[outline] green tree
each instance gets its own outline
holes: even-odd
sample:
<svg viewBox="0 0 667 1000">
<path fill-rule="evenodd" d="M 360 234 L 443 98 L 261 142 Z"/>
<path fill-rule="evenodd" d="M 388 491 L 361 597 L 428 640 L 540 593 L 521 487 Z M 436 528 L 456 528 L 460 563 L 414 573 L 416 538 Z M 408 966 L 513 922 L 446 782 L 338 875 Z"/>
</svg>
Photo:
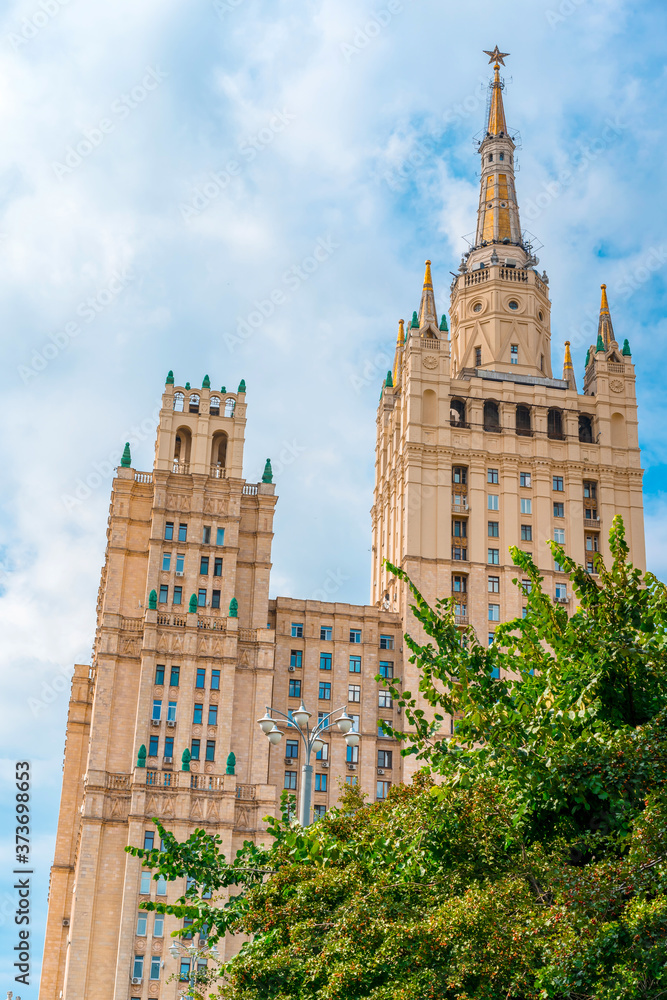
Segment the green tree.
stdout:
<svg viewBox="0 0 667 1000">
<path fill-rule="evenodd" d="M 291 825 L 286 814 L 268 824 L 272 842 L 264 848 L 247 843 L 230 864 L 218 851 L 219 842 L 198 830 L 184 845 L 165 833 L 166 853 L 131 850 L 169 879 L 188 873 L 215 893 L 208 902 L 194 888 L 174 907 L 146 904 L 211 926 L 213 939 L 229 930 L 251 936 L 237 957 L 226 964 L 219 994 L 229 1000 L 423 1000 L 529 1000 L 619 1000 L 667 996 L 667 652 L 667 593 L 660 581 L 629 566 L 621 519 L 615 519 L 610 535 L 611 567 L 596 556 L 595 574 L 586 573 L 551 542 L 554 557 L 566 570 L 580 605 L 572 616 L 545 593 L 541 576 L 527 554 L 512 548 L 513 561 L 526 580 L 526 617 L 500 626 L 490 649 L 456 627 L 451 599 L 431 608 L 399 568 L 389 567 L 412 588 L 414 614 L 428 639 L 423 645 L 406 636 L 412 659 L 419 667 L 419 693 L 404 690 L 400 680 L 384 681 L 404 710 L 403 754 L 415 754 L 422 767 L 413 785 L 394 787 L 387 801 L 365 806 L 357 792 L 347 789 L 339 806 L 306 831 Z M 455 718 L 454 733 L 442 734 L 446 716 Z"/>
</svg>

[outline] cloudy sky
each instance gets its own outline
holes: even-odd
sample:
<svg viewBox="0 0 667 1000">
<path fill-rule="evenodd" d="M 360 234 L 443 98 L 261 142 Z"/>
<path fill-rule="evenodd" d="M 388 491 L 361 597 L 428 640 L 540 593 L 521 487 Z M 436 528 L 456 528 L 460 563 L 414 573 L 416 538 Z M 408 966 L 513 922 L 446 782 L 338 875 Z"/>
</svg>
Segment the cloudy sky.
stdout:
<svg viewBox="0 0 667 1000">
<path fill-rule="evenodd" d="M 471 137 L 483 126 L 489 68 L 482 50 L 498 45 L 511 53 L 506 70 L 506 116 L 523 140 L 517 184 L 524 226 L 540 240 L 553 300 L 554 369 L 562 365 L 562 342 L 571 339 L 579 382 L 598 307 L 600 283 L 606 280 L 617 337 L 629 337 L 637 370 L 650 568 L 667 573 L 665 396 L 667 235 L 664 161 L 667 9 L 659 0 L 526 0 L 483 6 L 446 0 L 193 0 L 4 0 L 0 30 L 0 301 L 6 425 L 0 443 L 4 483 L 0 509 L 3 795 L 9 804 L 14 760 L 29 758 L 34 771 L 35 952 L 39 958 L 59 793 L 69 673 L 73 662 L 89 662 L 111 477 L 128 437 L 136 469 L 151 468 L 156 408 L 168 368 L 181 382 L 249 385 L 245 477 L 257 482 L 267 455 L 273 457 L 280 500 L 275 525 L 273 594 L 308 597 L 337 586 L 340 600 L 368 601 L 375 408 L 383 375 L 389 367 L 398 319 L 417 309 L 425 257 L 432 258 L 438 308 L 445 312 L 449 279 L 475 221 L 478 166 Z M 12 988 L 11 814 L 8 804 L 0 858 L 7 876 L 0 886 L 1 990 Z M 301 266 L 319 244 L 323 259 L 314 271 Z M 276 289 L 286 294 L 280 307 L 267 305 Z M 24 1000 L 37 997 L 33 987 L 19 990 Z"/>
</svg>

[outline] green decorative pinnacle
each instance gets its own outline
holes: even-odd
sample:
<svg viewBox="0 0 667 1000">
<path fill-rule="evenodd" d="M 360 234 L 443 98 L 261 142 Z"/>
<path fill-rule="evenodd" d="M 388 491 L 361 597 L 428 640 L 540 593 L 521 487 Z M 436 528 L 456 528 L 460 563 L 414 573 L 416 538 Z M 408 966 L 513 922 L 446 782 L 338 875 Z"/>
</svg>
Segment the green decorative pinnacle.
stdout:
<svg viewBox="0 0 667 1000">
<path fill-rule="evenodd" d="M 449 330 L 447 319 L 445 314 L 443 314 L 439 328 L 441 332 L 448 332 Z"/>
<path fill-rule="evenodd" d="M 598 333 L 596 348 L 596 353 L 605 351 L 604 342 L 601 333 Z"/>
<path fill-rule="evenodd" d="M 234 753 L 230 752 L 227 758 L 226 767 L 226 775 L 235 775 L 235 770 L 236 758 Z"/>
<path fill-rule="evenodd" d="M 155 589 L 152 589 L 149 595 L 149 601 L 148 606 L 149 610 L 157 610 L 157 593 Z"/>
<path fill-rule="evenodd" d="M 143 743 L 138 750 L 137 761 L 136 768 L 146 768 L 146 760 L 147 752 L 146 747 Z"/>
<path fill-rule="evenodd" d="M 241 380 L 238 387 L 238 393 L 245 393 L 246 391 L 246 384 L 245 379 L 241 379 Z"/>
<path fill-rule="evenodd" d="M 410 323 L 410 328 L 417 328 L 418 330 L 419 324 L 417 311 L 413 311 L 412 319 Z"/>
<path fill-rule="evenodd" d="M 191 753 L 187 747 L 183 752 L 181 759 L 182 763 L 181 770 L 187 772 L 191 771 L 190 770 Z"/>
<path fill-rule="evenodd" d="M 197 613 L 197 595 L 193 593 L 191 596 L 189 603 L 189 613 Z"/>
<path fill-rule="evenodd" d="M 391 370 L 386 373 L 387 374 L 385 382 L 385 387 L 389 388 L 393 387 L 393 379 Z"/>
<path fill-rule="evenodd" d="M 220 390 L 222 393 L 226 393 L 227 392 L 226 388 L 227 387 L 223 385 Z"/>
<path fill-rule="evenodd" d="M 173 370 L 169 370 L 166 380 L 165 384 L 169 385 L 173 385 L 174 383 L 174 375 Z"/>
<path fill-rule="evenodd" d="M 264 471 L 262 477 L 262 482 L 269 484 L 273 482 L 273 475 L 271 462 L 269 458 L 267 458 L 265 465 Z"/>
<path fill-rule="evenodd" d="M 202 384 L 202 388 L 206 388 L 210 389 L 210 379 L 208 375 L 209 374 L 205 375 Z"/>
<path fill-rule="evenodd" d="M 131 459 L 130 446 L 129 442 L 126 442 L 122 456 L 121 461 L 121 467 L 131 467 Z"/>
<path fill-rule="evenodd" d="M 584 368 L 587 369 L 589 364 L 590 358 L 590 347 L 587 351 L 586 355 Z"/>
<path fill-rule="evenodd" d="M 627 356 L 631 356 L 631 351 L 628 339 L 625 339 L 623 343 L 622 355 Z"/>
<path fill-rule="evenodd" d="M 238 600 L 234 597 L 231 601 L 229 607 L 229 618 L 238 618 Z"/>
<path fill-rule="evenodd" d="M 186 382 L 184 387 L 186 391 L 191 389 L 191 386 L 189 382 Z"/>
</svg>

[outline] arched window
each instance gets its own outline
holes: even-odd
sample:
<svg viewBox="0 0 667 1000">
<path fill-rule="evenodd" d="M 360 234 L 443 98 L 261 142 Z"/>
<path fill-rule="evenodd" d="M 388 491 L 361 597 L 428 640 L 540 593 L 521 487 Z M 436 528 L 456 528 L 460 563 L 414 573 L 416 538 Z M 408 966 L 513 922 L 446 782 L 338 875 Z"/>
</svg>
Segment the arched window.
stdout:
<svg viewBox="0 0 667 1000">
<path fill-rule="evenodd" d="M 172 471 L 178 473 L 188 473 L 190 460 L 191 448 L 191 435 L 190 430 L 186 427 L 182 427 L 177 430 L 175 439 Z"/>
<path fill-rule="evenodd" d="M 486 401 L 484 404 L 484 430 L 495 432 L 499 432 L 501 428 L 500 423 L 499 409 L 498 404 L 494 401 Z"/>
<path fill-rule="evenodd" d="M 580 414 L 578 420 L 578 431 L 579 441 L 583 443 L 593 443 L 593 428 L 591 416 Z"/>
<path fill-rule="evenodd" d="M 219 415 L 220 409 L 220 401 L 219 397 L 215 396 L 210 396 L 210 413 L 213 415 Z"/>
<path fill-rule="evenodd" d="M 548 437 L 552 439 L 564 439 L 562 415 L 561 410 L 554 408 L 548 410 L 547 431 Z"/>
<path fill-rule="evenodd" d="M 450 403 L 450 424 L 453 426 L 466 427 L 466 408 L 464 400 L 454 399 Z"/>
<path fill-rule="evenodd" d="M 225 402 L 225 406 L 224 417 L 233 417 L 235 409 L 236 401 L 231 398 L 227 398 Z"/>
<path fill-rule="evenodd" d="M 422 415 L 422 422 L 425 424 L 435 425 L 437 421 L 437 399 L 435 391 L 431 389 L 426 389 L 423 394 Z"/>
<path fill-rule="evenodd" d="M 625 418 L 621 413 L 616 412 L 611 415 L 611 441 L 612 447 L 622 448 L 627 447 L 627 432 Z"/>
<path fill-rule="evenodd" d="M 182 412 L 184 407 L 184 394 L 180 392 L 175 392 L 173 399 L 173 407 L 174 411 Z"/>
<path fill-rule="evenodd" d="M 519 435 L 529 436 L 532 434 L 530 406 L 522 404 L 518 404 L 516 408 L 516 433 Z"/>
<path fill-rule="evenodd" d="M 195 394 L 191 394 L 189 398 L 189 412 L 194 413 L 199 413 L 199 407 L 200 399 L 199 395 Z"/>
<path fill-rule="evenodd" d="M 212 472 L 215 474 L 214 470 L 224 469 L 226 465 L 226 456 L 228 440 L 228 435 L 224 432 L 218 432 L 213 436 L 211 458 L 211 462 Z"/>
</svg>

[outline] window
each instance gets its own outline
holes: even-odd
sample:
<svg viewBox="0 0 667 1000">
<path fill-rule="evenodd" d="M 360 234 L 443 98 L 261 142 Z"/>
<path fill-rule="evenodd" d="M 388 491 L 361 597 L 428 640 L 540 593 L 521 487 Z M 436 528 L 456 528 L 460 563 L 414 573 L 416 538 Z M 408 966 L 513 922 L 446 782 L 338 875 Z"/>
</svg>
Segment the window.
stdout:
<svg viewBox="0 0 667 1000">
<path fill-rule="evenodd" d="M 356 786 L 357 784 L 357 776 L 349 776 L 349 775 L 345 777 L 345 784 L 352 786 Z"/>
<path fill-rule="evenodd" d="M 154 849 L 154 845 L 155 833 L 152 831 L 145 831 L 144 835 L 143 850 L 150 851 Z"/>
<path fill-rule="evenodd" d="M 320 641 L 332 641 L 332 626 L 320 626 Z"/>
<path fill-rule="evenodd" d="M 377 766 L 381 768 L 392 769 L 392 751 L 384 750 L 377 750 Z"/>
<path fill-rule="evenodd" d="M 394 675 L 394 665 L 393 661 L 380 661 L 379 668 L 379 672 L 382 677 L 386 679 L 392 679 Z"/>
<path fill-rule="evenodd" d="M 152 720 L 159 721 L 161 718 L 162 700 L 160 699 L 153 700 Z"/>
<path fill-rule="evenodd" d="M 329 756 L 329 744 L 323 743 L 321 748 L 316 754 L 316 760 L 328 760 Z"/>
<path fill-rule="evenodd" d="M 580 414 L 578 418 L 578 431 L 579 441 L 585 443 L 593 443 L 593 426 L 591 417 Z"/>
<path fill-rule="evenodd" d="M 520 500 L 520 510 L 521 514 L 532 514 L 532 499 L 522 497 Z"/>
<path fill-rule="evenodd" d="M 190 959 L 181 958 L 180 962 L 179 977 L 179 981 L 188 981 L 190 976 L 191 964 Z"/>
<path fill-rule="evenodd" d="M 532 581 L 529 579 L 522 579 L 521 584 L 525 594 L 530 594 L 532 591 Z"/>
<path fill-rule="evenodd" d="M 297 772 L 290 770 L 284 772 L 284 789 L 291 790 L 296 790 L 297 786 Z"/>
<path fill-rule="evenodd" d="M 349 661 L 349 672 L 356 673 L 361 673 L 361 656 L 350 656 Z"/>
<path fill-rule="evenodd" d="M 135 955 L 133 965 L 133 970 L 132 974 L 133 978 L 143 979 L 143 973 L 144 957 L 140 955 Z"/>
<path fill-rule="evenodd" d="M 522 607 L 522 619 L 525 619 L 527 616 L 527 611 L 528 611 L 527 607 Z"/>
<path fill-rule="evenodd" d="M 206 545 L 210 544 L 211 538 L 211 526 L 203 526 L 202 535 L 202 544 Z"/>
<path fill-rule="evenodd" d="M 531 487 L 531 473 L 525 472 L 520 472 L 520 487 Z"/>
<path fill-rule="evenodd" d="M 354 764 L 358 763 L 359 755 L 359 746 L 348 746 L 346 749 L 346 762 Z"/>
<path fill-rule="evenodd" d="M 499 565 L 499 549 L 489 548 L 488 553 L 487 561 L 489 565 Z"/>
<path fill-rule="evenodd" d="M 566 584 L 558 584 L 558 582 L 555 586 L 555 596 L 557 600 L 563 601 L 567 600 L 567 588 Z"/>
<path fill-rule="evenodd" d="M 156 735 L 150 735 L 149 740 L 148 757 L 158 757 L 159 737 Z"/>
<path fill-rule="evenodd" d="M 378 721 L 378 729 L 377 734 L 379 738 L 391 738 L 391 737 L 388 731 L 385 731 L 385 724 L 387 727 L 391 727 L 391 722 L 388 720 L 382 720 L 382 719 Z"/>
<path fill-rule="evenodd" d="M 488 604 L 488 620 L 492 622 L 499 622 L 500 618 L 500 606 L 497 604 Z"/>
<path fill-rule="evenodd" d="M 332 669 L 332 654 L 328 653 L 320 653 L 320 670 L 324 670 L 329 671 Z"/>
<path fill-rule="evenodd" d="M 452 535 L 457 538 L 467 538 L 467 520 L 452 520 Z"/>
<path fill-rule="evenodd" d="M 360 703 L 361 693 L 361 686 L 359 685 L 350 684 L 348 687 L 348 701 L 353 702 Z"/>
<path fill-rule="evenodd" d="M 490 494 L 487 497 L 487 509 L 491 511 L 499 511 L 499 496 Z"/>
<path fill-rule="evenodd" d="M 222 575 L 223 560 L 222 557 L 215 557 L 214 562 L 214 577 L 221 577 Z"/>
<path fill-rule="evenodd" d="M 206 745 L 206 753 L 205 757 L 206 761 L 215 761 L 215 740 L 207 740 Z"/>
<path fill-rule="evenodd" d="M 361 643 L 361 630 L 359 629 L 351 628 L 349 632 L 349 639 L 350 643 Z"/>
<path fill-rule="evenodd" d="M 163 553 L 162 568 L 163 571 L 170 571 L 171 554 L 170 552 Z"/>
<path fill-rule="evenodd" d="M 315 773 L 315 792 L 327 792 L 327 775 L 323 774 Z"/>
<path fill-rule="evenodd" d="M 209 556 L 202 556 L 200 560 L 200 575 L 208 575 L 209 571 Z"/>
<path fill-rule="evenodd" d="M 302 638 L 303 636 L 303 623 L 291 623 L 291 637 Z"/>
<path fill-rule="evenodd" d="M 218 721 L 218 704 L 210 704 L 208 712 L 208 726 L 216 726 Z"/>
<path fill-rule="evenodd" d="M 497 576 L 488 576 L 488 593 L 499 593 L 499 582 L 500 578 Z"/>
<path fill-rule="evenodd" d="M 495 521 L 488 521 L 488 537 L 492 537 L 495 538 L 499 537 L 499 522 Z"/>
<path fill-rule="evenodd" d="M 467 593 L 467 576 L 463 575 L 455 574 L 452 577 L 452 591 L 458 593 Z"/>
<path fill-rule="evenodd" d="M 178 553 L 176 557 L 176 569 L 177 573 L 184 573 L 184 567 L 185 553 Z"/>
<path fill-rule="evenodd" d="M 200 760 L 200 753 L 201 741 L 198 739 L 192 739 L 191 744 L 191 759 L 198 761 Z"/>
<path fill-rule="evenodd" d="M 163 876 L 159 876 L 156 882 L 156 895 L 161 896 L 167 896 L 167 881 Z"/>
<path fill-rule="evenodd" d="M 173 759 L 174 737 L 165 737 L 164 755 L 164 759 L 168 758 Z"/>
<path fill-rule="evenodd" d="M 146 895 L 150 894 L 151 882 L 151 872 L 146 871 L 142 871 L 140 877 L 140 887 L 139 891 L 141 895 Z"/>
<path fill-rule="evenodd" d="M 196 682 L 195 687 L 198 689 L 203 689 L 205 686 L 205 680 L 206 672 L 205 668 L 197 668 L 196 675 Z"/>
<path fill-rule="evenodd" d="M 532 526 L 530 525 L 521 524 L 520 528 L 521 536 L 521 541 L 532 541 Z"/>
<path fill-rule="evenodd" d="M 504 161 L 504 154 L 505 153 L 501 152 L 499 154 L 499 159 L 500 161 Z"/>
<path fill-rule="evenodd" d="M 500 423 L 500 416 L 498 404 L 494 401 L 487 400 L 484 404 L 483 414 L 484 430 L 487 431 L 499 432 L 501 430 Z"/>
<path fill-rule="evenodd" d="M 187 542 L 187 524 L 180 523 L 178 531 L 178 542 Z"/>
<path fill-rule="evenodd" d="M 391 650 L 395 649 L 394 640 L 394 636 L 390 635 L 380 635 L 380 649 Z"/>
<path fill-rule="evenodd" d="M 289 681 L 289 689 L 288 696 L 291 698 L 301 698 L 301 680 L 291 679 Z"/>
<path fill-rule="evenodd" d="M 290 659 L 290 666 L 297 668 L 302 668 L 302 650 L 291 650 Z"/>
<path fill-rule="evenodd" d="M 512 310 L 518 310 L 519 306 L 517 301 L 515 300 L 511 300 L 508 304 L 509 308 Z"/>
<path fill-rule="evenodd" d="M 172 666 L 170 672 L 170 686 L 179 686 L 180 672 L 180 666 Z"/>
<path fill-rule="evenodd" d="M 475 347 L 475 366 L 478 367 L 482 364 L 482 352 L 481 347 Z"/>
<path fill-rule="evenodd" d="M 511 345 L 511 364 L 515 365 L 518 364 L 518 345 Z"/>
<path fill-rule="evenodd" d="M 204 588 L 199 588 L 198 591 L 197 603 L 198 607 L 205 607 L 207 598 L 207 590 Z"/>
<path fill-rule="evenodd" d="M 492 679 L 500 679 L 500 669 L 496 666 L 492 666 L 491 669 L 490 675 Z M 493 642 L 493 633 L 489 633 L 489 646 L 491 646 Z"/>
<path fill-rule="evenodd" d="M 563 481 L 563 476 L 553 476 L 553 490 L 559 492 L 564 490 Z"/>
<path fill-rule="evenodd" d="M 220 609 L 221 591 L 214 589 L 212 592 L 211 607 L 216 609 Z"/>
<path fill-rule="evenodd" d="M 165 665 L 156 665 L 155 682 L 156 685 L 161 686 L 164 684 Z"/>
<path fill-rule="evenodd" d="M 456 484 L 460 484 L 464 485 L 467 484 L 467 467 L 459 467 L 455 466 L 452 470 L 452 482 Z"/>
<path fill-rule="evenodd" d="M 331 700 L 331 682 L 319 682 L 319 700 Z"/>
<path fill-rule="evenodd" d="M 153 937 L 162 937 L 164 932 L 164 914 L 156 914 L 154 920 Z"/>
<path fill-rule="evenodd" d="M 560 502 L 553 502 L 553 516 L 561 518 L 564 517 L 564 503 Z"/>
<path fill-rule="evenodd" d="M 218 527 L 216 533 L 216 546 L 223 546 L 224 544 L 225 529 Z"/>
<path fill-rule="evenodd" d="M 136 936 L 146 936 L 147 932 L 147 914 L 140 912 L 137 917 L 137 921 Z"/>
<path fill-rule="evenodd" d="M 161 960 L 159 956 L 151 956 L 150 975 L 150 980 L 159 980 L 160 976 Z"/>
<path fill-rule="evenodd" d="M 378 693 L 378 706 L 381 708 L 388 708 L 388 709 L 393 707 L 393 700 L 390 692 L 386 690 L 380 690 Z"/>
<path fill-rule="evenodd" d="M 350 731 L 354 733 L 359 733 L 360 729 L 360 716 L 350 713 L 350 717 L 352 720 L 352 727 Z"/>
<path fill-rule="evenodd" d="M 211 675 L 211 690 L 220 690 L 220 670 L 213 669 Z"/>
<path fill-rule="evenodd" d="M 290 758 L 298 759 L 299 753 L 299 745 L 298 740 L 287 740 L 286 743 L 285 753 L 285 757 Z"/>
<path fill-rule="evenodd" d="M 452 559 L 456 561 L 467 561 L 467 547 L 453 546 L 452 549 Z"/>
<path fill-rule="evenodd" d="M 492 646 L 494 641 L 494 632 L 488 632 L 488 647 Z M 498 668 L 492 668 L 491 675 L 492 677 L 500 675 L 494 672 Z"/>
<path fill-rule="evenodd" d="M 193 920 L 192 918 L 185 917 L 183 923 L 184 930 L 192 926 Z M 182 940 L 192 940 L 193 936 L 192 932 L 193 931 L 189 930 L 183 935 Z"/>
<path fill-rule="evenodd" d="M 176 715 L 177 701 L 169 701 L 168 704 L 167 721 L 176 721 Z"/>
<path fill-rule="evenodd" d="M 554 560 L 554 570 L 558 572 L 563 572 L 563 567 L 555 558 Z"/>
<path fill-rule="evenodd" d="M 182 586 L 174 586 L 173 603 L 175 605 L 182 605 Z"/>
<path fill-rule="evenodd" d="M 532 436 L 531 415 L 530 407 L 520 403 L 516 408 L 515 419 L 515 428 L 517 435 L 526 436 Z"/>
<path fill-rule="evenodd" d="M 560 544 L 565 544 L 565 530 L 561 528 L 554 528 L 554 541 Z"/>
<path fill-rule="evenodd" d="M 487 469 L 487 483 L 494 484 L 499 484 L 499 474 L 497 469 Z"/>
<path fill-rule="evenodd" d="M 599 549 L 598 537 L 597 534 L 588 534 L 585 536 L 586 550 L 588 552 L 597 552 Z"/>
<path fill-rule="evenodd" d="M 584 499 L 597 499 L 597 483 L 589 481 L 584 481 L 583 488 L 584 486 Z"/>
<path fill-rule="evenodd" d="M 314 817 L 316 820 L 320 819 L 324 817 L 326 813 L 326 806 L 323 804 L 316 804 L 313 808 Z"/>
<path fill-rule="evenodd" d="M 165 527 L 164 540 L 173 540 L 173 536 L 174 522 L 166 522 Z"/>
<path fill-rule="evenodd" d="M 203 721 L 203 704 L 195 703 L 193 711 L 193 725 L 201 725 Z"/>
<path fill-rule="evenodd" d="M 168 585 L 160 585 L 159 592 L 159 603 L 166 604 L 168 600 Z"/>
<path fill-rule="evenodd" d="M 388 797 L 391 786 L 391 782 L 387 781 L 379 780 L 377 782 L 377 788 L 376 795 L 377 801 L 384 801 Z"/>
</svg>

